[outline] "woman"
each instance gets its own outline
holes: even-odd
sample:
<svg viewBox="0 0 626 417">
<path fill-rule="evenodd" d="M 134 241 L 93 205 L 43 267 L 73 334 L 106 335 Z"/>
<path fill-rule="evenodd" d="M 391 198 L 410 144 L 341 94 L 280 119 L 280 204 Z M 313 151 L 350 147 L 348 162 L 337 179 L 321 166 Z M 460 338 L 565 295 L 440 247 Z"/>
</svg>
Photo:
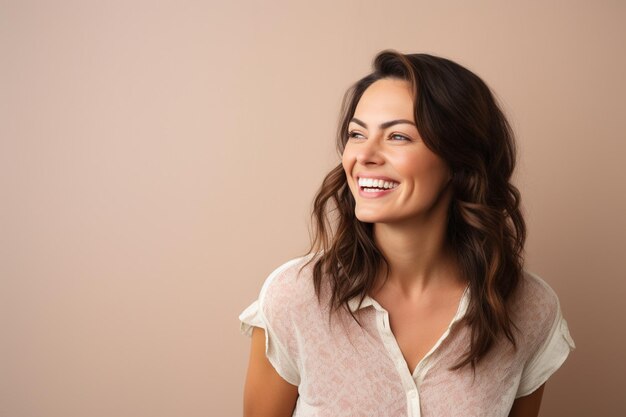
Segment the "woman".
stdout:
<svg viewBox="0 0 626 417">
<path fill-rule="evenodd" d="M 554 292 L 541 278 L 523 268 L 523 250 L 526 232 L 517 188 L 510 183 L 516 156 L 513 133 L 486 84 L 470 71 L 449 60 L 426 54 L 403 54 L 388 49 L 375 56 L 373 72 L 356 83 L 345 96 L 337 143 L 343 162 L 327 175 L 314 201 L 315 231 L 309 253 L 280 265 L 266 279 L 258 299 L 239 315 L 242 331 L 253 338 L 244 395 L 244 416 L 421 416 L 425 417 L 472 416 L 537 416 L 546 379 L 558 369 L 574 346 Z"/>
</svg>

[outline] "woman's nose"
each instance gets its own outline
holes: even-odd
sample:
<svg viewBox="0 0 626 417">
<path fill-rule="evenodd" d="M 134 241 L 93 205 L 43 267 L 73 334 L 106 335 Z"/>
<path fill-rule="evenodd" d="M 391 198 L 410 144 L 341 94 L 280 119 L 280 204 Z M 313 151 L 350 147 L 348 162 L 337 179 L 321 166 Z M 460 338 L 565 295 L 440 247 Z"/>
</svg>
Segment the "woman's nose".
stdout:
<svg viewBox="0 0 626 417">
<path fill-rule="evenodd" d="M 383 160 L 381 146 L 378 139 L 375 137 L 371 137 L 366 140 L 360 144 L 356 157 L 357 161 L 362 164 L 373 163 L 379 163 Z"/>
</svg>

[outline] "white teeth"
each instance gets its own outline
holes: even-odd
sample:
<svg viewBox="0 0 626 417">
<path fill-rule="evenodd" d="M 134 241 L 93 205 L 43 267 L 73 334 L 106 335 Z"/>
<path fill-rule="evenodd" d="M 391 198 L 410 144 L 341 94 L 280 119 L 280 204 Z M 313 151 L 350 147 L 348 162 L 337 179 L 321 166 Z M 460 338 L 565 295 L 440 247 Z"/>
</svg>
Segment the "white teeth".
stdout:
<svg viewBox="0 0 626 417">
<path fill-rule="evenodd" d="M 389 189 L 397 187 L 398 183 L 391 181 L 386 181 L 378 179 L 364 178 L 358 178 L 358 185 L 361 187 L 372 187 Z"/>
</svg>

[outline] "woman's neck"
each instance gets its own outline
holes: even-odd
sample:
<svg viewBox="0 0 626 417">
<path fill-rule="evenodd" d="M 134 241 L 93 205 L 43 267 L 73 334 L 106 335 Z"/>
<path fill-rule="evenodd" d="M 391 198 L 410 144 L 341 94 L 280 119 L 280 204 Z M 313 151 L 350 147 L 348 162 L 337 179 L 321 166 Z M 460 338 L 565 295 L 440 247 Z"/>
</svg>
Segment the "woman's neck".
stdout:
<svg viewBox="0 0 626 417">
<path fill-rule="evenodd" d="M 431 221 L 415 222 L 411 225 L 403 224 L 390 224 L 380 223 L 374 224 L 374 238 L 377 246 L 387 260 L 390 268 L 388 279 L 384 284 L 394 288 L 402 294 L 410 298 L 433 289 L 441 289 L 446 287 L 462 285 L 455 260 L 452 252 L 446 242 L 445 230 L 446 226 L 446 221 Z M 380 286 L 384 283 L 379 280 L 376 285 Z"/>
</svg>

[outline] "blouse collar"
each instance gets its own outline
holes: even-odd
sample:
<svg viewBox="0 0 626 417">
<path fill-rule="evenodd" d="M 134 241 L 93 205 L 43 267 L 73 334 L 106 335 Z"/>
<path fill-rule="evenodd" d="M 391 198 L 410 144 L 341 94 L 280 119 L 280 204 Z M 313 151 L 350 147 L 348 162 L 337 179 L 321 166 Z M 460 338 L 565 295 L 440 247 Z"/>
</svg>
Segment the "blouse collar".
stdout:
<svg viewBox="0 0 626 417">
<path fill-rule="evenodd" d="M 350 309 L 353 313 L 359 310 L 367 307 L 372 306 L 378 311 L 387 312 L 377 301 L 370 296 L 366 295 L 360 307 L 358 306 L 360 297 L 359 294 L 348 301 L 348 305 Z M 461 319 L 465 314 L 467 310 L 469 304 L 470 298 L 470 288 L 468 283 L 462 295 L 458 306 L 457 311 L 453 319 L 451 324 Z"/>
</svg>

